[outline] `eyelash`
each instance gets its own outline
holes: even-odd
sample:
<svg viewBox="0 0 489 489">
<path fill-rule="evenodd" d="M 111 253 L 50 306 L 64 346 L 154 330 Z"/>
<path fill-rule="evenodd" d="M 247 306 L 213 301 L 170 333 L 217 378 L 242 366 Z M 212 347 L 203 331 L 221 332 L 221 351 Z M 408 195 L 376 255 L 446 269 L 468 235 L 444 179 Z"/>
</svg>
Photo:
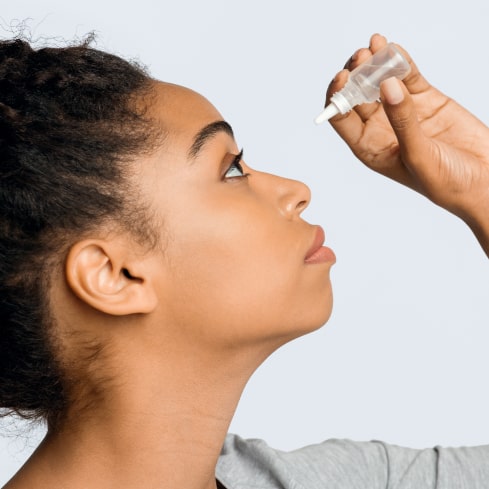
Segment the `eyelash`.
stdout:
<svg viewBox="0 0 489 489">
<path fill-rule="evenodd" d="M 238 155 L 236 155 L 232 162 L 226 171 L 223 178 L 228 180 L 230 179 L 245 178 L 249 176 L 249 173 L 244 173 L 241 163 L 240 163 L 243 157 L 243 148 Z M 242 174 L 240 175 L 226 176 L 232 169 L 236 169 Z"/>
</svg>

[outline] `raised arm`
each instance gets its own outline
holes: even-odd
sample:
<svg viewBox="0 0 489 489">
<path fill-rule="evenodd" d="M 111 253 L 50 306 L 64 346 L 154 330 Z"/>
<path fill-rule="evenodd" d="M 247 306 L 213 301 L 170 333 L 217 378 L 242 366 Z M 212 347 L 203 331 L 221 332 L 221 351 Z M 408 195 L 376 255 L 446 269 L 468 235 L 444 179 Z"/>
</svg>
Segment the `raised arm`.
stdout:
<svg viewBox="0 0 489 489">
<path fill-rule="evenodd" d="M 368 167 L 417 191 L 464 220 L 473 231 L 485 252 L 489 257 L 489 128 L 461 106 L 429 84 L 421 74 L 409 55 L 400 47 L 411 65 L 411 72 L 402 82 L 394 78 L 384 81 L 381 86 L 381 103 L 364 104 L 344 115 L 339 115 L 331 119 L 332 126 L 345 141 L 359 159 Z M 360 49 L 350 58 L 343 71 L 339 72 L 328 88 L 327 99 L 342 87 L 347 80 L 348 72 L 384 46 L 387 40 L 376 33 L 371 39 L 369 48 Z"/>
</svg>

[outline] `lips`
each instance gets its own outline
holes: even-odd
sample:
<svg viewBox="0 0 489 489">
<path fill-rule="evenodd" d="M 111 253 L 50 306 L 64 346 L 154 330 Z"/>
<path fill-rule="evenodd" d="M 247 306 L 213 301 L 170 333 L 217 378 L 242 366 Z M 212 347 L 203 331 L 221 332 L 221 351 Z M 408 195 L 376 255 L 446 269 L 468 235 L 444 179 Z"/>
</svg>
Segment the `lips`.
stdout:
<svg viewBox="0 0 489 489">
<path fill-rule="evenodd" d="M 325 239 L 325 234 L 323 229 L 319 226 L 315 226 L 316 232 L 314 240 L 305 257 L 304 261 L 309 264 L 330 262 L 334 263 L 336 260 L 334 253 L 330 248 L 323 246 Z"/>
</svg>

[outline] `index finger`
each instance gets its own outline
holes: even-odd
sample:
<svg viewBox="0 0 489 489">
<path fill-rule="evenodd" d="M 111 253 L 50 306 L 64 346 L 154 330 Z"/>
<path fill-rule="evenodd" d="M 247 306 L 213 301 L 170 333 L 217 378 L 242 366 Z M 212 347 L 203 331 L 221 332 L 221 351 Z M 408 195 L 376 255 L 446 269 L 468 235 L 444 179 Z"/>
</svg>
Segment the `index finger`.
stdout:
<svg viewBox="0 0 489 489">
<path fill-rule="evenodd" d="M 364 122 L 360 116 L 354 109 L 344 114 L 338 114 L 332 118 L 329 121 L 335 130 L 346 143 L 351 147 L 355 146 L 362 136 L 364 129 Z M 333 93 L 339 91 L 345 84 L 348 78 L 348 70 L 345 69 L 338 73 L 328 87 L 326 100 L 328 104 Z"/>
</svg>

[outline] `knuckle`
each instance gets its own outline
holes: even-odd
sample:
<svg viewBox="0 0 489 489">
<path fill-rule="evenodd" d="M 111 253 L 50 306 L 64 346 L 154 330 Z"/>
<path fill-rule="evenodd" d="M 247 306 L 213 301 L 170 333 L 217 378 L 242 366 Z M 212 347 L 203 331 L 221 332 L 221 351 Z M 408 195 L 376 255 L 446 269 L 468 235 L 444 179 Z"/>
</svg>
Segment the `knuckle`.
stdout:
<svg viewBox="0 0 489 489">
<path fill-rule="evenodd" d="M 394 114 L 390 117 L 390 121 L 393 128 L 398 131 L 402 131 L 408 129 L 411 125 L 412 118 L 408 115 L 406 114 Z"/>
</svg>

